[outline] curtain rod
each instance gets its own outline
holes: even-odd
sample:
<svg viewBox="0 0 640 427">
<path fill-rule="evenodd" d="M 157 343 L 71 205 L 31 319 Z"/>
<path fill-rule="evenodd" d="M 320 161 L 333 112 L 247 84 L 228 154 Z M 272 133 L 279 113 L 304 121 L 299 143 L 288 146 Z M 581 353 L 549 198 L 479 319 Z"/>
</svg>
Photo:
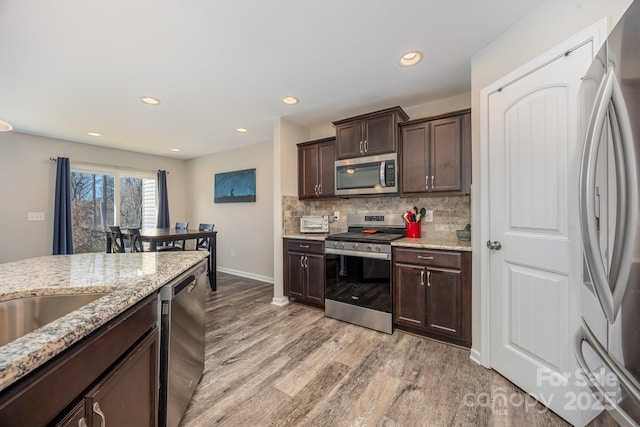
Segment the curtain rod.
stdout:
<svg viewBox="0 0 640 427">
<path fill-rule="evenodd" d="M 96 163 L 88 162 L 71 162 L 73 163 L 81 165 L 94 166 L 110 168 L 118 170 L 133 171 L 151 173 L 155 173 L 160 170 L 141 169 L 137 168 L 133 168 L 123 167 L 105 164 Z M 54 157 L 50 157 L 49 160 L 54 162 L 58 159 Z M 165 173 L 170 174 L 170 172 L 168 171 Z"/>
</svg>

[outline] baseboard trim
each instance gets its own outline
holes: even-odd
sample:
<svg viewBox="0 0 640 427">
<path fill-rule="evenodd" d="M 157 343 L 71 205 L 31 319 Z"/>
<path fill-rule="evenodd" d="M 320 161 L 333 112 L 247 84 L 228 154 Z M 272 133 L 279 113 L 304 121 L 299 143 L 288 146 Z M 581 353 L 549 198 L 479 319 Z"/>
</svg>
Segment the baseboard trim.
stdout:
<svg viewBox="0 0 640 427">
<path fill-rule="evenodd" d="M 217 267 L 217 271 L 233 275 L 252 279 L 272 284 L 274 284 L 274 278 L 272 277 L 263 276 L 241 271 L 223 267 Z"/>
<path fill-rule="evenodd" d="M 282 297 L 273 297 L 271 304 L 282 307 L 283 306 L 285 306 L 289 304 L 289 300 L 288 297 L 284 296 Z"/>
<path fill-rule="evenodd" d="M 481 363 L 482 357 L 480 353 L 480 352 L 475 349 L 471 349 L 470 354 L 470 360 L 474 362 L 479 365 L 484 366 L 482 362 Z"/>
</svg>

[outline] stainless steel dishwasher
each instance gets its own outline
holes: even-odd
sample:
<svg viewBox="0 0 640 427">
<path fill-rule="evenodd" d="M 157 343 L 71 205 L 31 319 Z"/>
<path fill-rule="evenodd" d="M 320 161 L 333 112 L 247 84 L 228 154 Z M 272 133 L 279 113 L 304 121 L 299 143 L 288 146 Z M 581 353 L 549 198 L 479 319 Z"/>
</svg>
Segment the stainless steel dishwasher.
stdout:
<svg viewBox="0 0 640 427">
<path fill-rule="evenodd" d="M 204 369 L 205 326 L 205 306 L 207 279 L 206 272 L 206 262 L 203 261 L 161 289 L 160 294 L 160 328 L 161 332 L 160 351 L 159 426 L 176 427 L 179 423 L 201 377 Z"/>
</svg>

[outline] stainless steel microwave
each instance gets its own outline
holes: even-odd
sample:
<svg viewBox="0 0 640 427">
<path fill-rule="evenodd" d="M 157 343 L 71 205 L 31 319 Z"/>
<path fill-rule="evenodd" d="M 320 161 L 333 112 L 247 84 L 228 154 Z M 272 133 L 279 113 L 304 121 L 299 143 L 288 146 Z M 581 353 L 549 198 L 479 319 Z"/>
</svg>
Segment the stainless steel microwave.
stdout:
<svg viewBox="0 0 640 427">
<path fill-rule="evenodd" d="M 341 196 L 372 195 L 388 193 L 397 193 L 398 189 L 397 184 L 397 153 L 341 160 L 335 161 L 335 194 Z"/>
</svg>

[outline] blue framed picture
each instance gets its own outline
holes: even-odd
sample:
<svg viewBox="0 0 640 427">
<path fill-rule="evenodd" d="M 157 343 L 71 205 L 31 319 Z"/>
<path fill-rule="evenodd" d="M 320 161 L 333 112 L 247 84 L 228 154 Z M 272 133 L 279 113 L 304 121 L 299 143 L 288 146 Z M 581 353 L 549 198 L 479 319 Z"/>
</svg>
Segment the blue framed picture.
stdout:
<svg viewBox="0 0 640 427">
<path fill-rule="evenodd" d="M 256 168 L 248 169 L 215 174 L 214 179 L 214 203 L 254 202 L 256 201 Z"/>
</svg>

